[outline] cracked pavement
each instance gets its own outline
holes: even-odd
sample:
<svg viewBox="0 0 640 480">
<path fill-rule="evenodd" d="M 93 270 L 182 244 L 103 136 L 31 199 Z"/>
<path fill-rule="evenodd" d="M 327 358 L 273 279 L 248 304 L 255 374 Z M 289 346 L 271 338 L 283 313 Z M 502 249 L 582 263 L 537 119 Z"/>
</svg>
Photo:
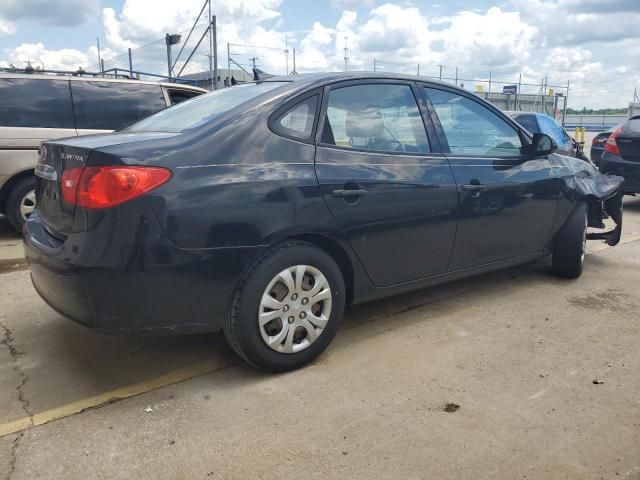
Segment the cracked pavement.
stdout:
<svg viewBox="0 0 640 480">
<path fill-rule="evenodd" d="M 368 304 L 348 315 L 331 348 L 308 368 L 280 376 L 262 374 L 237 361 L 219 334 L 172 337 L 99 335 L 60 317 L 42 302 L 32 289 L 26 269 L 0 274 L 0 424 L 53 409 L 106 391 L 152 379 L 204 361 L 220 362 L 220 370 L 0 438 L 0 479 L 55 478 L 299 478 L 301 471 L 309 478 L 568 479 L 640 479 L 640 290 L 640 199 L 626 199 L 623 245 L 610 249 L 593 242 L 582 279 L 570 283 L 550 276 L 545 261 Z"/>
</svg>

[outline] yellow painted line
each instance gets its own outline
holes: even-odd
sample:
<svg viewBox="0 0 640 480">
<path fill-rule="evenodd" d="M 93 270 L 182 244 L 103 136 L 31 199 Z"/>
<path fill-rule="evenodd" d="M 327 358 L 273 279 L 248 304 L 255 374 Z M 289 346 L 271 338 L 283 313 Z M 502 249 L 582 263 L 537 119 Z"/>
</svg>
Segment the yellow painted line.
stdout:
<svg viewBox="0 0 640 480">
<path fill-rule="evenodd" d="M 173 371 L 159 377 L 139 383 L 119 388 L 42 412 L 5 423 L 0 425 L 0 437 L 19 432 L 31 427 L 42 425 L 80 413 L 87 410 L 101 407 L 118 401 L 136 396 L 167 386 L 212 373 L 221 369 L 239 363 L 235 358 L 226 360 L 212 360 Z"/>
<path fill-rule="evenodd" d="M 235 359 L 226 361 L 218 359 L 205 362 L 173 371 L 159 377 L 139 383 L 119 388 L 42 412 L 5 423 L 0 425 L 0 438 L 10 434 L 17 433 L 35 426 L 39 426 L 80 413 L 84 411 L 107 405 L 122 400 L 140 395 L 157 389 L 211 373 L 238 363 Z M 631 234 L 620 240 L 620 245 L 631 243 L 640 240 L 640 234 Z M 589 249 L 588 253 L 597 253 L 612 247 L 605 244 Z"/>
</svg>

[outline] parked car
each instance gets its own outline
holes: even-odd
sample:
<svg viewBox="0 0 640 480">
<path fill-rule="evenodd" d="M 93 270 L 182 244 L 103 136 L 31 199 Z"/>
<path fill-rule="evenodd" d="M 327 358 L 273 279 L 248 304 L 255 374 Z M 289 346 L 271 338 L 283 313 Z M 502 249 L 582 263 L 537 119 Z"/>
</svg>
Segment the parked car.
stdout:
<svg viewBox="0 0 640 480">
<path fill-rule="evenodd" d="M 624 192 L 630 194 L 640 193 L 640 116 L 633 116 L 624 124 L 616 128 L 607 139 L 601 159 L 599 163 L 599 168 L 601 172 L 614 174 L 624 177 Z"/>
<path fill-rule="evenodd" d="M 506 111 L 507 114 L 523 126 L 532 134 L 539 133 L 544 133 L 551 137 L 558 146 L 557 153 L 574 157 L 587 161 L 590 160 L 584 155 L 582 146 L 571 137 L 562 126 L 562 125 L 553 118 L 545 114 L 534 112 Z"/>
<path fill-rule="evenodd" d="M 87 326 L 108 331 L 224 331 L 234 350 L 251 364 L 278 372 L 300 367 L 321 353 L 335 336 L 345 306 L 519 264 L 551 254 L 554 272 L 573 279 L 582 273 L 586 238 L 601 238 L 614 245 L 619 241 L 622 222 L 621 177 L 602 175 L 589 163 L 553 153 L 556 145 L 547 134 L 532 134 L 487 102 L 462 89 L 419 77 L 356 73 L 333 73 L 277 78 L 219 90 L 158 113 L 116 133 L 44 143 L 37 170 L 37 209 L 25 224 L 25 247 L 35 289 L 54 309 Z M 587 226 L 601 228 L 605 210 L 616 223 L 615 228 L 587 235 Z"/>
<path fill-rule="evenodd" d="M 591 153 L 590 157 L 592 161 L 596 165 L 598 165 L 602 156 L 604 152 L 606 142 L 612 133 L 622 125 L 618 125 L 612 127 L 605 131 L 597 134 L 592 140 Z"/>
<path fill-rule="evenodd" d="M 38 147 L 43 140 L 116 130 L 169 106 L 207 91 L 199 88 L 169 83 L 158 83 L 135 80 L 43 74 L 0 73 L 0 213 L 6 214 L 12 226 L 20 231 L 25 220 L 35 207 L 34 185 L 35 181 L 33 172 L 38 159 Z"/>
</svg>

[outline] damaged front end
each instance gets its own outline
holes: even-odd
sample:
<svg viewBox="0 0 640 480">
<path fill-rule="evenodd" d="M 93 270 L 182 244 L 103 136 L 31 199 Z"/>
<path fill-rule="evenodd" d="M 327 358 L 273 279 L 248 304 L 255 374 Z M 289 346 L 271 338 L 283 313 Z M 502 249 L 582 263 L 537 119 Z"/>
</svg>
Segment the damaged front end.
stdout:
<svg viewBox="0 0 640 480">
<path fill-rule="evenodd" d="M 562 157 L 563 166 L 572 169 L 574 173 L 565 177 L 569 195 L 577 195 L 576 201 L 585 200 L 588 205 L 588 226 L 601 231 L 591 231 L 587 233 L 587 240 L 601 240 L 611 246 L 617 245 L 621 238 L 623 218 L 623 188 L 624 178 L 619 176 L 602 174 L 593 166 L 583 161 L 576 163 L 574 158 Z M 615 226 L 608 225 L 604 221 L 611 219 Z"/>
</svg>

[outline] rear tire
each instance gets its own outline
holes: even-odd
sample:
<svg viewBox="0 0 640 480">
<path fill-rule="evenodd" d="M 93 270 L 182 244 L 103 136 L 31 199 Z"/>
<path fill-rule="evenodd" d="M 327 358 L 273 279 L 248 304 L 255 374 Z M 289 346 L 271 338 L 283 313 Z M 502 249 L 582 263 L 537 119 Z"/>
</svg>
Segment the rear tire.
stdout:
<svg viewBox="0 0 640 480">
<path fill-rule="evenodd" d="M 335 336 L 342 318 L 345 304 L 345 287 L 341 271 L 331 256 L 309 243 L 297 241 L 288 241 L 269 249 L 252 264 L 244 275 L 233 297 L 224 327 L 224 332 L 230 345 L 246 361 L 259 368 L 277 372 L 283 372 L 302 367 L 323 352 Z"/>
<path fill-rule="evenodd" d="M 567 278 L 577 278 L 582 274 L 586 250 L 586 236 L 588 221 L 587 215 L 588 211 L 586 202 L 581 202 L 573 211 L 559 232 L 554 245 L 552 264 L 552 269 L 555 274 Z"/>
<path fill-rule="evenodd" d="M 35 177 L 28 177 L 17 182 L 12 188 L 8 196 L 5 207 L 6 211 L 6 215 L 11 225 L 20 233 L 24 223 L 35 207 Z"/>
</svg>

